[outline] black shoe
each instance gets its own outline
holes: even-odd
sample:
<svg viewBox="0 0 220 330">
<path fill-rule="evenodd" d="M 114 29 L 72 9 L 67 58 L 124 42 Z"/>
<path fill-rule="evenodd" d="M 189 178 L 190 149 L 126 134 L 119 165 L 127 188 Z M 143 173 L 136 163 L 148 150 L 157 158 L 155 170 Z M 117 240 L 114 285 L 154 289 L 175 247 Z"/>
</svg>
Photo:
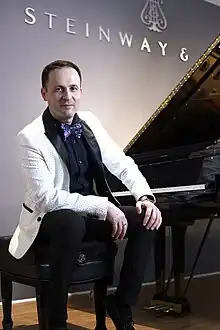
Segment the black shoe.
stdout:
<svg viewBox="0 0 220 330">
<path fill-rule="evenodd" d="M 119 302 L 119 301 L 116 296 L 112 295 L 108 295 L 110 296 L 107 296 L 104 302 L 104 307 L 105 307 L 108 314 L 112 320 L 117 330 L 135 330 L 130 307 Z"/>
</svg>

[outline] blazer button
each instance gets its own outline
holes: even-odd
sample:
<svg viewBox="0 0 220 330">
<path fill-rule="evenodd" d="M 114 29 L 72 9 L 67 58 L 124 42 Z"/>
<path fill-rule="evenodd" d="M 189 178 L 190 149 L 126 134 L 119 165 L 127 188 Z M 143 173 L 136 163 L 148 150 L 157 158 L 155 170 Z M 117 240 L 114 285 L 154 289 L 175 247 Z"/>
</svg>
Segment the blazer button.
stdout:
<svg viewBox="0 0 220 330">
<path fill-rule="evenodd" d="M 41 217 L 38 217 L 37 220 L 39 222 L 42 220 Z"/>
</svg>

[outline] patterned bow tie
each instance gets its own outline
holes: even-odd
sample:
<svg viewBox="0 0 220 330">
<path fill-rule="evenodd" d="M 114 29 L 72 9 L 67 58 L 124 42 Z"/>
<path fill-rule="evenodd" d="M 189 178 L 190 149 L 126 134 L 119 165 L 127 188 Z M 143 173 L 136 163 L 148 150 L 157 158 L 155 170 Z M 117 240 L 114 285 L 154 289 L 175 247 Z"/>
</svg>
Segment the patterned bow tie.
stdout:
<svg viewBox="0 0 220 330">
<path fill-rule="evenodd" d="M 79 139 L 81 137 L 82 131 L 82 124 L 79 122 L 77 122 L 70 126 L 70 125 L 63 123 L 61 123 L 61 128 L 63 132 L 64 140 L 66 140 L 71 134 L 77 138 Z"/>
</svg>

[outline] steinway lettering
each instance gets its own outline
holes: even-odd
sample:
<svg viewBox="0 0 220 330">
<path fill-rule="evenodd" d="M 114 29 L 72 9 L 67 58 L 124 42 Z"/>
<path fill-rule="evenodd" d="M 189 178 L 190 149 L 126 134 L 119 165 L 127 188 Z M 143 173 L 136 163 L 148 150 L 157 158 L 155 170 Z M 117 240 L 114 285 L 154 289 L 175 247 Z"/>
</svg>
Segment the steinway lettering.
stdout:
<svg viewBox="0 0 220 330">
<path fill-rule="evenodd" d="M 104 41 L 110 43 L 117 40 L 118 43 L 123 47 L 131 48 L 134 44 L 135 39 L 133 34 L 125 32 L 120 31 L 116 33 L 109 28 L 98 25 L 96 28 L 96 33 L 100 42 Z M 69 18 L 65 18 L 65 33 L 75 36 L 79 31 L 77 29 L 77 23 L 76 19 L 68 17 Z M 24 9 L 25 17 L 24 22 L 29 25 L 33 25 L 37 24 L 37 18 L 36 13 L 34 8 L 28 7 Z M 51 30 L 54 26 L 58 17 L 57 15 L 49 12 L 44 12 L 43 15 L 46 16 L 47 27 Z M 140 51 L 148 53 L 151 53 L 152 51 L 150 43 L 148 41 L 147 37 L 143 37 L 140 43 Z M 168 42 L 157 41 L 158 49 L 159 53 L 160 51 L 161 56 L 166 56 L 168 47 Z M 86 38 L 89 38 L 94 31 L 95 30 L 91 28 L 91 24 L 85 21 L 84 26 L 84 34 Z M 183 47 L 179 50 L 179 57 L 181 61 L 186 62 L 188 61 L 189 57 L 187 53 L 187 48 Z"/>
</svg>

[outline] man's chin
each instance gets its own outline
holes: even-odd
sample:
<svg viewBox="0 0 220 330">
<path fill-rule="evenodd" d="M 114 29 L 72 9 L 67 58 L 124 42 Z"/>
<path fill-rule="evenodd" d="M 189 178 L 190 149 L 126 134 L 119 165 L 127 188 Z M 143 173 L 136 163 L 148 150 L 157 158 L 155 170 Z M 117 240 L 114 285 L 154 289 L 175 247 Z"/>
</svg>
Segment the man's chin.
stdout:
<svg viewBox="0 0 220 330">
<path fill-rule="evenodd" d="M 77 109 L 75 107 L 71 106 L 72 107 L 68 106 L 70 107 L 61 107 L 61 112 L 64 116 L 73 117 L 74 115 L 77 111 Z"/>
</svg>

